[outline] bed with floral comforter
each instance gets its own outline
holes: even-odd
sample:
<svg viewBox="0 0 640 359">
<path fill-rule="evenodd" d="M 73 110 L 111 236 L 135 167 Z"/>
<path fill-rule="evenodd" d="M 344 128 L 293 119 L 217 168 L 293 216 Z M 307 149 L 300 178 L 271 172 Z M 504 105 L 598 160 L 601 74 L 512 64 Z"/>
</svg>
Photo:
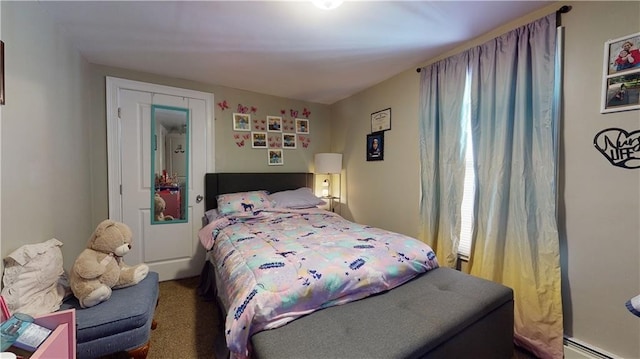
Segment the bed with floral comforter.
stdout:
<svg viewBox="0 0 640 359">
<path fill-rule="evenodd" d="M 228 347 L 233 357 L 246 357 L 250 355 L 249 336 L 260 331 L 279 327 L 297 318 L 320 309 L 353 301 L 396 287 L 425 272 L 438 267 L 436 256 L 428 245 L 410 237 L 348 221 L 334 213 L 319 209 L 292 209 L 266 208 L 254 212 L 222 215 L 204 227 L 199 234 L 200 241 L 208 251 L 220 281 L 224 284 L 219 294 L 226 313 L 225 334 Z"/>
</svg>

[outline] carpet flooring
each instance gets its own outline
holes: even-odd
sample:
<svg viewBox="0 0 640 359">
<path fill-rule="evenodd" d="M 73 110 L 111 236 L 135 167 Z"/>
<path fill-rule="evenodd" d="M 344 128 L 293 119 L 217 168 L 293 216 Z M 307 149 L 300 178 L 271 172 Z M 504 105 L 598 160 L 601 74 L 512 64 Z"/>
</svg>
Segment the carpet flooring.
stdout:
<svg viewBox="0 0 640 359">
<path fill-rule="evenodd" d="M 218 333 L 217 324 L 220 320 L 214 302 L 204 301 L 197 293 L 199 276 L 185 279 L 161 282 L 158 306 L 155 313 L 155 318 L 158 325 L 156 329 L 152 331 L 148 359 L 181 358 L 215 358 L 214 349 L 214 338 Z"/>
</svg>

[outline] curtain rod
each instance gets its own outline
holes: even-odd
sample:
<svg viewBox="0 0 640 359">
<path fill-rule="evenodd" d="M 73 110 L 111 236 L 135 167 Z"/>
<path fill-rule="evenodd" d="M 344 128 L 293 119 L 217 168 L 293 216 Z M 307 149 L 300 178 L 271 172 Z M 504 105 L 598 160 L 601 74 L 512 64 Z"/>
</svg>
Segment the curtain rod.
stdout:
<svg viewBox="0 0 640 359">
<path fill-rule="evenodd" d="M 568 5 L 565 5 L 561 7 L 556 11 L 556 25 L 559 26 L 560 26 L 561 22 L 561 14 L 566 13 L 568 13 L 572 8 L 572 7 Z M 421 68 L 416 68 L 416 72 L 419 73 L 421 72 Z"/>
</svg>

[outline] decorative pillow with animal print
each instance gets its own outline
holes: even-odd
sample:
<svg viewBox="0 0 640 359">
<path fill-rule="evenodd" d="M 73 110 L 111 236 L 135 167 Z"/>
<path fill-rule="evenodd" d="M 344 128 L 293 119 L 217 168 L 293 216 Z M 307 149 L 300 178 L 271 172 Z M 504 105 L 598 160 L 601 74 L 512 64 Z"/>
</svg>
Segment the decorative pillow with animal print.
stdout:
<svg viewBox="0 0 640 359">
<path fill-rule="evenodd" d="M 257 211 L 264 209 L 273 207 L 268 195 L 268 192 L 264 191 L 252 191 L 248 192 L 242 192 L 225 194 L 217 196 L 218 210 L 219 215 L 225 215 L 243 213 L 252 214 Z"/>
</svg>

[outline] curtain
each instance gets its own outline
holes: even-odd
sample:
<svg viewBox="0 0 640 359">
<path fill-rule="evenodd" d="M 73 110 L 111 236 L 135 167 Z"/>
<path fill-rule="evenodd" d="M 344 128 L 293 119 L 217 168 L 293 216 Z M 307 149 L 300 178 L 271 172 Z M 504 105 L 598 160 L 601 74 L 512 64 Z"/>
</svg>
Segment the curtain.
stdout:
<svg viewBox="0 0 640 359">
<path fill-rule="evenodd" d="M 559 248 L 559 239 L 556 216 L 556 186 L 557 146 L 555 135 L 558 121 L 554 115 L 555 55 L 555 13 L 488 42 L 472 50 L 470 69 L 472 76 L 471 99 L 473 151 L 476 160 L 477 190 L 476 234 L 470 258 L 470 273 L 485 278 L 498 281 L 514 289 L 516 318 L 515 329 L 516 342 L 542 358 L 563 358 L 563 338 Z"/>
<path fill-rule="evenodd" d="M 421 165 L 421 191 L 420 210 L 422 221 L 420 231 L 420 238 L 430 245 L 437 254 L 440 265 L 450 267 L 456 267 L 460 227 L 460 205 L 462 201 L 465 166 L 466 123 L 460 120 L 463 116 L 463 96 L 465 87 L 468 61 L 468 54 L 462 53 L 434 64 L 421 71 L 420 101 L 419 142 Z"/>
<path fill-rule="evenodd" d="M 424 68 L 421 92 L 421 125 L 422 195 L 421 210 L 423 215 L 422 232 L 429 244 L 433 243 L 439 258 L 443 253 L 447 265 L 456 253 L 459 216 L 462 189 L 457 154 L 462 164 L 464 138 L 457 129 L 464 125 L 456 104 L 462 101 L 463 91 L 458 91 L 459 101 L 442 94 L 443 87 L 459 88 L 458 81 L 469 73 L 471 123 L 476 176 L 474 236 L 469 262 L 470 274 L 505 284 L 514 289 L 515 307 L 515 343 L 542 358 L 563 358 L 563 339 L 559 244 L 556 216 L 556 177 L 558 144 L 555 137 L 559 120 L 554 112 L 555 38 L 556 26 L 554 13 L 469 50 L 455 58 L 468 58 L 467 66 L 456 69 L 444 66 L 448 59 Z M 440 84 L 453 80 L 453 85 Z M 457 75 L 449 71 L 460 71 Z"/>
</svg>

